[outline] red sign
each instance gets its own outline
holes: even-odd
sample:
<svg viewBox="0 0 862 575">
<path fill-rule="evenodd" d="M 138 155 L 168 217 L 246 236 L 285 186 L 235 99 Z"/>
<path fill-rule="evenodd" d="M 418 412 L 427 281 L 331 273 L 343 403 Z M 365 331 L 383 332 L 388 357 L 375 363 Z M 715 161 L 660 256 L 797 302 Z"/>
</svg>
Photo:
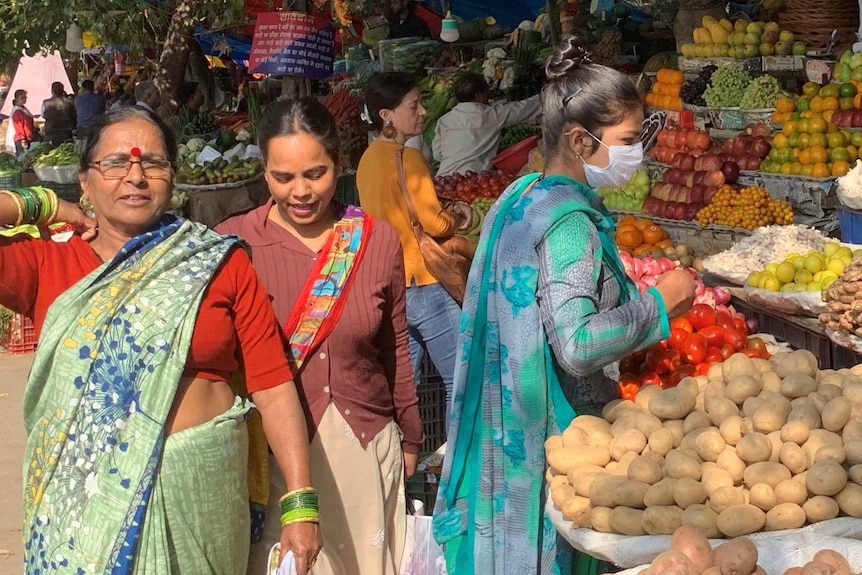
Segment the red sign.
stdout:
<svg viewBox="0 0 862 575">
<path fill-rule="evenodd" d="M 335 42 L 335 30 L 330 21 L 320 15 L 312 15 L 301 12 L 282 11 L 276 12 L 258 13 L 249 61 L 249 72 L 255 74 L 267 74 L 283 76 L 297 76 L 321 80 L 332 76 Z"/>
</svg>

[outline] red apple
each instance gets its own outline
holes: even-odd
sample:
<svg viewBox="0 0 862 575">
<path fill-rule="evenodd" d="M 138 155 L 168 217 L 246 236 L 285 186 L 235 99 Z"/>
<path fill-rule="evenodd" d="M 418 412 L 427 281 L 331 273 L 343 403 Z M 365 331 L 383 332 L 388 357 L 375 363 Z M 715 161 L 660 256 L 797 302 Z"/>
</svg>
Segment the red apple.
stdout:
<svg viewBox="0 0 862 575">
<path fill-rule="evenodd" d="M 727 182 L 724 175 L 719 168 L 718 170 L 712 170 L 706 173 L 704 177 L 703 184 L 709 187 L 712 186 L 720 186 Z"/>
<path fill-rule="evenodd" d="M 683 150 L 686 148 L 687 136 L 687 131 L 679 130 L 674 132 L 674 141 L 673 146 L 679 150 Z"/>
<path fill-rule="evenodd" d="M 721 170 L 723 161 L 721 159 L 715 156 L 705 156 L 703 164 L 703 170 L 710 171 Z"/>
<path fill-rule="evenodd" d="M 851 127 L 856 128 L 862 127 L 862 110 L 855 110 L 851 119 Z"/>
<path fill-rule="evenodd" d="M 704 181 L 703 182 L 706 171 L 700 170 L 702 171 L 695 172 L 694 184 L 697 185 L 703 185 Z"/>
<path fill-rule="evenodd" d="M 707 188 L 704 194 L 703 203 L 707 205 L 711 203 L 713 198 L 718 191 L 718 187 L 712 186 Z"/>
<path fill-rule="evenodd" d="M 757 137 L 769 137 L 772 135 L 772 131 L 771 127 L 762 122 L 757 122 L 753 127 L 752 132 L 752 136 Z"/>
<path fill-rule="evenodd" d="M 667 206 L 668 206 L 667 202 L 662 200 L 658 200 L 660 201 L 656 204 L 655 216 L 663 219 L 666 215 Z"/>
<path fill-rule="evenodd" d="M 761 159 L 766 158 L 769 154 L 771 150 L 771 144 L 764 138 L 760 137 L 754 139 L 751 145 L 750 154 L 755 156 Z"/>
<path fill-rule="evenodd" d="M 691 203 L 686 206 L 684 215 L 683 219 L 690 221 L 695 220 L 699 211 L 700 211 L 701 207 L 700 203 Z"/>
<path fill-rule="evenodd" d="M 723 164 L 721 169 L 725 177 L 726 181 L 732 182 L 736 181 L 739 175 L 740 169 L 739 165 L 735 162 L 731 161 L 727 161 L 723 163 Z"/>
<path fill-rule="evenodd" d="M 686 176 L 685 181 L 681 182 L 683 184 L 688 187 L 695 185 L 694 179 L 695 177 L 696 172 L 685 172 Z"/>
<path fill-rule="evenodd" d="M 733 140 L 732 148 L 732 152 L 734 156 L 739 157 L 747 156 L 749 148 L 749 144 L 748 140 L 744 137 L 740 136 Z"/>
<path fill-rule="evenodd" d="M 691 203 L 702 203 L 707 189 L 706 186 L 700 185 L 696 185 L 691 187 L 688 200 Z"/>
<path fill-rule="evenodd" d="M 711 144 L 709 136 L 704 132 L 697 130 L 688 131 L 686 145 L 692 149 L 709 150 Z"/>
</svg>

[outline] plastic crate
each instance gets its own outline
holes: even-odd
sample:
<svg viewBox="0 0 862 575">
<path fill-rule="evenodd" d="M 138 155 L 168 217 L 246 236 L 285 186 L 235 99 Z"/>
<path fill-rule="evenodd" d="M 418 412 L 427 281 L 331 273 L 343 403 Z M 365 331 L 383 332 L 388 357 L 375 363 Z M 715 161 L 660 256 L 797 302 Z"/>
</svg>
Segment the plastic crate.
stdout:
<svg viewBox="0 0 862 575">
<path fill-rule="evenodd" d="M 424 506 L 424 514 L 428 516 L 432 515 L 439 487 L 441 473 L 437 470 L 418 471 L 414 476 L 407 480 L 405 486 L 405 490 L 408 500 L 421 500 Z"/>
<path fill-rule="evenodd" d="M 36 349 L 37 341 L 35 327 L 32 321 L 28 318 L 20 314 L 15 314 L 10 318 L 6 340 L 2 345 L 11 355 L 20 355 L 33 353 Z"/>
<path fill-rule="evenodd" d="M 13 173 L 2 176 L 0 176 L 0 189 L 13 189 L 22 187 L 21 184 L 21 172 L 16 172 L 18 173 Z"/>
<path fill-rule="evenodd" d="M 417 389 L 419 413 L 425 435 L 425 439 L 419 455 L 426 455 L 435 451 L 446 442 L 446 391 L 441 377 L 426 354 Z"/>
<path fill-rule="evenodd" d="M 841 207 L 836 209 L 840 230 L 840 237 L 843 242 L 858 244 L 862 243 L 862 212 L 854 210 L 845 207 Z"/>
</svg>

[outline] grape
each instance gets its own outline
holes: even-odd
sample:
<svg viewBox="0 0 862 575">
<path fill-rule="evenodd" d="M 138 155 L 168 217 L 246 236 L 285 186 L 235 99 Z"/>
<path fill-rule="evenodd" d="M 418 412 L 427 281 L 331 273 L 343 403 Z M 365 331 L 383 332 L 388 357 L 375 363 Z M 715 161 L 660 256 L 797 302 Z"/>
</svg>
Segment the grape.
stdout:
<svg viewBox="0 0 862 575">
<path fill-rule="evenodd" d="M 785 95 L 777 79 L 769 75 L 765 75 L 754 80 L 746 89 L 739 105 L 741 109 L 754 109 L 775 108 L 778 99 Z"/>
<path fill-rule="evenodd" d="M 684 103 L 699 106 L 706 106 L 703 95 L 709 84 L 709 81 L 712 75 L 717 69 L 715 65 L 710 65 L 703 68 L 696 79 L 685 84 L 680 92 L 680 96 Z"/>
<path fill-rule="evenodd" d="M 707 105 L 714 107 L 735 107 L 739 106 L 746 88 L 751 84 L 752 80 L 749 74 L 740 68 L 737 64 L 731 63 L 721 67 L 712 74 L 709 86 L 704 93 L 703 97 Z"/>
</svg>

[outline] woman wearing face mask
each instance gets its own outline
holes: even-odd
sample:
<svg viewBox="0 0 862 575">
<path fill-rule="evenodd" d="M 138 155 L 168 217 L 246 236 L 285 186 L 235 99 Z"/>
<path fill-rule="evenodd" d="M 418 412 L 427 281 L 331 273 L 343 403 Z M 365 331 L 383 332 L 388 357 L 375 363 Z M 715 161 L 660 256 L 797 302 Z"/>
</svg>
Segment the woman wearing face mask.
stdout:
<svg viewBox="0 0 862 575">
<path fill-rule="evenodd" d="M 643 161 L 640 136 L 643 111 L 641 98 L 632 82 L 620 72 L 591 63 L 581 44 L 572 37 L 565 38 L 545 67 L 548 81 L 543 91 L 543 133 L 548 159 L 546 173 L 528 175 L 512 184 L 485 219 L 467 290 L 455 378 L 453 414 L 445 463 L 434 516 L 434 535 L 444 547 L 449 572 L 461 575 L 571 574 L 572 550 L 564 541 L 558 545 L 557 535 L 545 513 L 545 439 L 567 427 L 575 414 L 599 414 L 603 405 L 617 397 L 616 383 L 604 370 L 629 354 L 669 337 L 669 319 L 689 308 L 694 298 L 694 281 L 682 270 L 662 275 L 655 288 L 640 296 L 623 270 L 613 238 L 614 224 L 594 188 L 623 186 Z M 587 556 L 578 556 L 577 573 L 598 572 L 599 565 Z"/>
</svg>

